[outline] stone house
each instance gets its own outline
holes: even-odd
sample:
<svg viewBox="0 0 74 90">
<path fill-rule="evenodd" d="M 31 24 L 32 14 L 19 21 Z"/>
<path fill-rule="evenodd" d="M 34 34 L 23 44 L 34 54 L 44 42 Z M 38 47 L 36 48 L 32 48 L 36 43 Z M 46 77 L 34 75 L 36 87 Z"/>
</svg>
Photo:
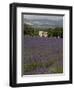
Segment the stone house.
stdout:
<svg viewBox="0 0 74 90">
<path fill-rule="evenodd" d="M 44 31 L 39 31 L 39 36 L 42 37 L 48 37 L 48 32 Z"/>
</svg>

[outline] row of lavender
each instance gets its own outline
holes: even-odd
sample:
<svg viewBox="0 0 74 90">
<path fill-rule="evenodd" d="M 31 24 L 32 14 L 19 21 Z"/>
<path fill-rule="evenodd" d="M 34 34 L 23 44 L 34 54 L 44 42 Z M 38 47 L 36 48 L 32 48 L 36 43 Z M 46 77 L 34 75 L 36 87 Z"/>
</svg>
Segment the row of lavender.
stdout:
<svg viewBox="0 0 74 90">
<path fill-rule="evenodd" d="M 23 66 L 24 66 L 23 69 L 23 74 L 25 75 L 40 74 L 48 74 L 59 73 L 63 73 L 63 38 L 58 38 L 60 39 L 56 38 L 50 38 L 46 37 L 48 38 L 40 37 L 24 37 L 24 44 L 23 42 L 24 46 L 23 44 L 24 48 L 24 59 L 23 63 L 24 61 Z"/>
</svg>

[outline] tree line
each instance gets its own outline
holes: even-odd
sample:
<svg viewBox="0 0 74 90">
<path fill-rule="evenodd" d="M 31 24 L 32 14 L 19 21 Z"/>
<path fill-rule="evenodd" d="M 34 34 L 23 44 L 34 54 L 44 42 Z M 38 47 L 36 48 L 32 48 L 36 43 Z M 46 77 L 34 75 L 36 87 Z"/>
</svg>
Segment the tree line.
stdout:
<svg viewBox="0 0 74 90">
<path fill-rule="evenodd" d="M 35 36 L 39 36 L 39 31 L 46 31 L 48 33 L 48 37 L 57 37 L 60 36 L 58 37 L 63 38 L 63 28 L 61 27 L 49 28 L 34 28 L 33 26 L 26 24 L 24 24 L 24 35 Z"/>
</svg>

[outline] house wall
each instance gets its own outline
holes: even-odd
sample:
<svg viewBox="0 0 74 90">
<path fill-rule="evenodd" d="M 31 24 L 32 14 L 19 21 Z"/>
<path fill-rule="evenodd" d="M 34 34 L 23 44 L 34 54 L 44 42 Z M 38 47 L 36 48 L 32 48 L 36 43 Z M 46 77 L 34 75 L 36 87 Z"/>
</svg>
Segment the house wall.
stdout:
<svg viewBox="0 0 74 90">
<path fill-rule="evenodd" d="M 48 33 L 44 31 L 39 31 L 39 36 L 42 37 L 47 37 L 48 35 Z"/>
</svg>

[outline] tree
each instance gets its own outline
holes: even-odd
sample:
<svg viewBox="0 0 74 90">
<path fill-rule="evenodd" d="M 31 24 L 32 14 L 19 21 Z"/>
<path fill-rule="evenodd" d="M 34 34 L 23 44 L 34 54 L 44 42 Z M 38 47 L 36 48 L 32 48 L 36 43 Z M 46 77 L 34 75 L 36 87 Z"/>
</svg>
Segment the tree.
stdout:
<svg viewBox="0 0 74 90">
<path fill-rule="evenodd" d="M 34 28 L 32 26 L 25 24 L 24 25 L 24 35 L 28 35 L 33 36 L 34 32 Z"/>
</svg>

